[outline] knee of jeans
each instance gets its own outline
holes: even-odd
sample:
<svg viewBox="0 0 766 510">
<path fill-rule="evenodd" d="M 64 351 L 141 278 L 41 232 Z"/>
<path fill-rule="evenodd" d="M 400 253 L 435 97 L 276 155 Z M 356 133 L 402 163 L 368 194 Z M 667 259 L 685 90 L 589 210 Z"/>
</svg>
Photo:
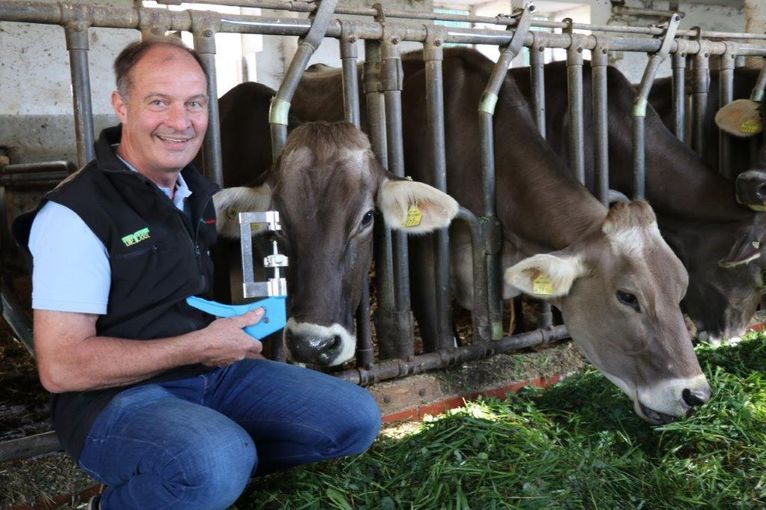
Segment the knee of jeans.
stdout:
<svg viewBox="0 0 766 510">
<path fill-rule="evenodd" d="M 185 502 L 185 509 L 192 509 L 225 508 L 234 503 L 245 488 L 255 469 L 257 462 L 256 448 L 251 438 L 243 429 L 234 433 L 227 431 L 190 449 L 177 457 L 175 466 L 170 469 L 176 471 L 171 482 L 176 485 Z"/>
<path fill-rule="evenodd" d="M 341 451 L 340 455 L 352 455 L 361 453 L 368 449 L 379 432 L 381 425 L 381 416 L 379 408 L 373 398 L 365 391 L 365 396 L 355 402 L 355 408 L 354 413 L 348 415 L 349 419 L 345 422 L 346 426 L 344 431 L 340 437 L 339 446 Z"/>
</svg>

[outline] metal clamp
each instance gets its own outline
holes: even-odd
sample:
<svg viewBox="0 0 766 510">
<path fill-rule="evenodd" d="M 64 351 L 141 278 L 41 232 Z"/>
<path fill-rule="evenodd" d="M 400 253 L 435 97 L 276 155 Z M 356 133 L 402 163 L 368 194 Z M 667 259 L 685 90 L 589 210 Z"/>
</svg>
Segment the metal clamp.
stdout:
<svg viewBox="0 0 766 510">
<path fill-rule="evenodd" d="M 273 231 L 281 230 L 278 211 L 266 211 L 264 212 L 243 212 L 238 215 L 240 226 L 243 279 L 243 297 L 247 298 L 265 296 L 287 296 L 287 290 L 286 279 L 280 275 L 280 268 L 288 266 L 288 258 L 283 254 L 279 253 L 276 239 L 272 241 L 273 250 L 272 254 L 265 257 L 263 263 L 264 267 L 273 270 L 274 276 L 266 281 L 256 282 L 254 275 L 252 241 L 252 224 L 264 225 L 266 230 Z"/>
</svg>

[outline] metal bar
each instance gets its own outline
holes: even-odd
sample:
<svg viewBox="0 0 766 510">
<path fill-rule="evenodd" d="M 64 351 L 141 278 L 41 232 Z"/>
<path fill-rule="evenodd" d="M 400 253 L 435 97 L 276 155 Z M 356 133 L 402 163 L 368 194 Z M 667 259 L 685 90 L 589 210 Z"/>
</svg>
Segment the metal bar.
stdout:
<svg viewBox="0 0 766 510">
<path fill-rule="evenodd" d="M 429 27 L 433 30 L 424 47 L 424 53 L 426 81 L 426 113 L 431 145 L 431 159 L 433 166 L 433 186 L 446 193 L 447 189 L 444 101 L 443 94 L 442 52 L 444 31 L 438 27 Z M 437 345 L 431 346 L 431 350 L 449 348 L 453 346 L 450 285 L 450 257 L 448 228 L 443 228 L 434 233 L 435 257 L 434 263 L 435 275 L 435 305 L 437 317 Z"/>
<path fill-rule="evenodd" d="M 196 12 L 193 16 L 194 34 L 194 46 L 204 64 L 207 76 L 209 125 L 204 139 L 203 162 L 205 174 L 214 182 L 220 186 L 224 186 L 221 150 L 220 119 L 219 119 L 216 71 L 215 58 L 216 53 L 215 36 L 217 29 L 216 20 L 208 15 L 198 15 Z"/>
<path fill-rule="evenodd" d="M 707 109 L 707 99 L 709 87 L 709 61 L 708 54 L 704 53 L 700 53 L 694 56 L 693 82 L 692 101 L 693 106 L 692 127 L 692 147 L 697 153 L 701 155 L 705 152 L 704 141 L 704 121 Z"/>
<path fill-rule="evenodd" d="M 269 115 L 269 120 L 271 129 L 273 161 L 276 161 L 287 137 L 288 118 L 291 100 L 309 60 L 324 38 L 333 15 L 337 0 L 323 0 L 320 5 L 307 34 L 300 41 L 296 53 L 291 61 L 285 76 L 276 94 L 272 99 Z"/>
<path fill-rule="evenodd" d="M 549 329 L 539 329 L 534 331 L 511 336 L 505 336 L 493 342 L 481 342 L 459 347 L 451 351 L 441 351 L 420 355 L 408 360 L 397 359 L 381 363 L 369 369 L 355 369 L 339 372 L 336 376 L 354 384 L 367 385 L 393 379 L 426 372 L 488 357 L 497 354 L 506 353 L 545 345 L 570 337 L 565 326 L 555 326 Z"/>
<path fill-rule="evenodd" d="M 673 75 L 672 82 L 673 105 L 674 119 L 674 132 L 676 136 L 680 141 L 685 142 L 685 116 L 686 118 L 685 105 L 686 98 L 685 89 L 685 79 L 686 57 L 686 53 L 677 53 L 672 56 L 672 71 Z"/>
<path fill-rule="evenodd" d="M 634 198 L 643 198 L 645 194 L 645 119 L 648 97 L 657 71 L 660 65 L 667 57 L 673 45 L 680 18 L 679 14 L 673 14 L 667 24 L 667 28 L 658 51 L 651 55 L 644 72 L 638 93 L 636 97 L 633 109 L 633 144 Z"/>
<path fill-rule="evenodd" d="M 461 206 L 455 219 L 467 222 L 470 231 L 472 252 L 473 286 L 472 321 L 474 341 L 487 342 L 492 338 L 492 333 L 488 305 L 488 275 L 487 264 L 482 239 L 482 231 L 479 219 L 470 211 Z"/>
<path fill-rule="evenodd" d="M 483 192 L 483 214 L 485 221 L 482 225 L 488 275 L 487 277 L 488 307 L 493 341 L 502 337 L 502 312 L 500 253 L 501 244 L 499 223 L 496 216 L 494 140 L 493 117 L 500 89 L 505 79 L 511 62 L 518 53 L 527 37 L 535 5 L 529 4 L 521 12 L 517 27 L 508 45 L 503 47 L 485 88 L 478 108 L 479 112 L 480 160 Z"/>
<path fill-rule="evenodd" d="M 567 86 L 569 121 L 569 154 L 571 169 L 579 182 L 585 185 L 584 140 L 583 101 L 583 89 L 582 68 L 583 64 L 582 47 L 575 45 L 573 41 L 567 52 Z"/>
<path fill-rule="evenodd" d="M 76 9 L 92 27 L 142 29 L 142 19 L 156 18 L 169 30 L 192 31 L 192 10 L 176 11 L 155 8 L 117 7 L 92 4 L 77 4 Z M 219 22 L 219 32 L 256 33 L 267 35 L 305 35 L 313 25 L 306 19 L 267 18 L 262 16 L 207 13 Z M 30 0 L 0 0 L 0 20 L 63 25 L 72 19 L 73 7 L 63 2 L 56 4 Z M 511 36 L 503 32 L 489 29 L 449 28 L 444 42 L 505 45 L 510 42 Z M 556 22 L 535 21 L 534 26 L 544 28 L 563 28 L 571 26 L 575 30 L 618 32 L 625 34 L 662 35 L 664 30 L 657 28 L 618 27 Z M 755 43 L 738 43 L 736 54 L 743 56 L 766 56 L 766 46 L 759 41 L 766 39 L 766 35 L 722 32 L 704 32 L 705 36 L 711 39 L 748 40 L 759 40 Z M 614 37 L 610 48 L 615 51 L 630 51 L 657 52 L 661 44 L 659 40 L 642 37 Z M 403 40 L 423 42 L 428 35 L 424 25 L 398 24 L 388 21 L 387 26 L 401 28 Z M 359 22 L 359 37 L 365 39 L 380 39 L 383 30 L 380 23 Z M 547 47 L 567 48 L 572 44 L 569 34 L 540 34 Z M 682 51 L 693 55 L 699 51 L 700 41 L 677 40 L 671 48 L 671 52 Z M 708 51 L 710 55 L 721 55 L 727 50 L 723 42 L 709 41 Z M 341 37 L 340 22 L 336 19 L 327 27 L 326 37 Z M 577 43 L 589 50 L 595 48 L 595 37 L 591 35 L 575 34 L 583 40 Z M 677 31 L 678 36 L 699 36 L 699 31 Z M 532 37 L 529 33 L 523 44 L 529 47 L 532 43 Z"/>
<path fill-rule="evenodd" d="M 385 100 L 386 128 L 386 137 L 388 145 L 388 168 L 395 176 L 404 177 L 404 156 L 402 122 L 401 97 L 403 86 L 403 74 L 399 48 L 400 37 L 394 33 L 388 33 L 382 43 L 382 88 Z M 394 295 L 394 326 L 397 338 L 397 357 L 407 359 L 414 356 L 414 326 L 411 310 L 407 234 L 401 231 L 392 231 L 391 236 L 392 240 Z"/>
<path fill-rule="evenodd" d="M 592 97 L 594 128 L 594 164 L 596 175 L 596 195 L 603 205 L 608 207 L 609 199 L 609 168 L 608 145 L 608 87 L 607 83 L 608 63 L 608 43 L 602 43 L 592 53 Z"/>
<path fill-rule="evenodd" d="M 532 92 L 532 106 L 537 128 L 542 137 L 546 138 L 545 98 L 544 51 L 545 47 L 541 44 L 536 32 L 532 33 L 534 43 L 529 50 L 530 62 L 530 85 Z M 546 301 L 541 301 L 541 309 L 538 322 L 540 328 L 549 328 L 552 324 L 552 312 L 550 303 Z"/>
<path fill-rule="evenodd" d="M 537 127 L 543 138 L 547 137 L 546 136 L 545 96 L 544 53 L 545 47 L 542 43 L 537 32 L 532 32 L 533 44 L 530 50 L 530 81 L 532 93 L 532 107 Z"/>
<path fill-rule="evenodd" d="M 719 87 L 719 108 L 729 103 L 733 100 L 734 66 L 735 60 L 735 55 L 730 52 L 720 56 Z M 724 131 L 719 131 L 719 153 L 718 170 L 720 174 L 727 178 L 731 178 L 731 146 L 729 137 Z"/>
<path fill-rule="evenodd" d="M 379 358 L 384 359 L 396 357 L 396 346 L 397 340 L 393 325 L 395 313 L 393 280 L 392 245 L 391 232 L 382 221 L 376 221 L 374 227 L 374 243 L 375 277 L 377 307 L 375 319 L 379 348 Z M 365 46 L 364 79 L 363 83 L 366 103 L 368 131 L 373 151 L 377 159 L 384 167 L 388 166 L 387 146 L 385 122 L 385 103 L 382 91 L 381 79 L 381 45 L 379 41 L 366 40 Z"/>
<path fill-rule="evenodd" d="M 359 90 L 358 81 L 357 61 L 358 55 L 356 44 L 358 38 L 355 32 L 355 26 L 353 22 L 345 21 L 342 24 L 342 36 L 340 40 L 340 48 L 342 68 L 343 95 L 345 119 L 358 127 L 361 126 Z"/>
<path fill-rule="evenodd" d="M 78 166 L 82 167 L 95 157 L 94 141 L 95 139 L 94 132 L 88 57 L 89 46 L 88 35 L 89 24 L 79 19 L 66 24 L 65 31 L 67 48 L 69 52 L 71 79 L 73 95 L 73 102 Z"/>
</svg>

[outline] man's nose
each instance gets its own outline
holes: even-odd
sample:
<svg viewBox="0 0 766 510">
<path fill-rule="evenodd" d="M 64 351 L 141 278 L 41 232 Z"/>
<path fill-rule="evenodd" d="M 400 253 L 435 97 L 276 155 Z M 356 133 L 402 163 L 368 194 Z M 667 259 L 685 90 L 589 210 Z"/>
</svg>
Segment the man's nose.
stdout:
<svg viewBox="0 0 766 510">
<path fill-rule="evenodd" d="M 172 104 L 168 111 L 168 114 L 165 123 L 169 126 L 179 131 L 187 129 L 190 125 L 189 116 L 184 104 Z"/>
</svg>

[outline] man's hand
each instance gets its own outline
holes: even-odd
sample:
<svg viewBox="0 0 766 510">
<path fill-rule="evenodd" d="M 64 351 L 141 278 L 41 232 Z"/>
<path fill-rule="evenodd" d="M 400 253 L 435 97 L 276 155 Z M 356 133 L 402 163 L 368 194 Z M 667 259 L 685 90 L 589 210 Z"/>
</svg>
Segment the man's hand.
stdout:
<svg viewBox="0 0 766 510">
<path fill-rule="evenodd" d="M 206 328 L 196 333 L 200 337 L 194 341 L 208 342 L 209 346 L 202 353 L 203 358 L 200 362 L 209 366 L 224 366 L 246 358 L 262 358 L 262 343 L 244 332 L 243 328 L 256 324 L 260 321 L 264 313 L 263 308 L 258 308 L 239 316 L 217 319 Z"/>
<path fill-rule="evenodd" d="M 84 391 L 125 385 L 141 381 L 174 367 L 199 363 L 211 366 L 223 366 L 245 358 L 260 358 L 262 344 L 245 333 L 242 328 L 258 322 L 265 312 L 260 308 L 240 316 L 216 320 L 204 329 L 170 338 L 147 340 L 135 340 L 98 336 L 96 332 L 97 315 L 69 312 L 34 310 L 34 339 L 36 360 L 41 381 L 46 389 L 54 393 L 73 391 Z"/>
</svg>

